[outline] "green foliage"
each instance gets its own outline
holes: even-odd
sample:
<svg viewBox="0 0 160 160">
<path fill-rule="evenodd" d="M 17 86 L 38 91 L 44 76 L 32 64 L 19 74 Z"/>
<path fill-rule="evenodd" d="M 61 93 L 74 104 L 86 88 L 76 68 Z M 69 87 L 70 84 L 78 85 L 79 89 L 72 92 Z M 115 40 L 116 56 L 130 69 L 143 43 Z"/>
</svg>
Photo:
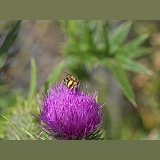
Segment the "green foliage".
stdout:
<svg viewBox="0 0 160 160">
<path fill-rule="evenodd" d="M 8 35 L 7 35 L 5 40 L 2 45 L 0 49 L 0 56 L 1 56 L 6 53 L 7 53 L 11 45 L 12 45 L 16 38 L 20 27 L 21 21 L 22 20 L 19 20 L 15 22 L 11 27 L 9 33 L 8 31 Z"/>
<path fill-rule="evenodd" d="M 17 103 L 11 108 L 7 110 L 9 111 L 4 115 L 1 116 L 5 119 L 3 121 L 1 120 L 2 123 L 1 128 L 2 132 L 3 130 L 3 135 L 4 136 L 0 135 L 2 139 L 16 140 L 14 139 L 21 140 L 26 140 L 33 139 L 34 136 L 36 140 L 36 136 L 40 133 L 40 129 L 36 127 L 35 123 L 36 123 L 35 119 L 31 114 L 30 112 L 37 113 L 38 113 L 38 108 L 36 103 L 35 100 L 30 103 L 30 105 L 28 105 L 28 100 L 26 100 L 22 97 L 20 97 L 17 99 Z"/>
<path fill-rule="evenodd" d="M 4 131 L 1 133 L 0 138 L 14 140 L 14 139 L 19 140 L 34 140 L 38 139 L 45 140 L 52 140 L 53 138 L 54 137 L 48 135 L 43 131 L 41 131 L 39 127 L 38 129 L 35 124 L 36 123 L 35 118 L 34 116 L 30 114 L 30 112 L 38 114 L 38 108 L 34 98 L 35 97 L 36 85 L 37 78 L 36 69 L 36 65 L 34 59 L 31 59 L 31 71 L 30 88 L 28 98 L 26 101 L 23 97 L 18 96 L 17 101 L 14 106 L 10 109 L 7 111 L 6 116 L 2 115 L 4 119 L 2 125 L 0 129 Z M 60 65 L 56 67 L 47 80 L 48 84 L 55 82 L 62 69 L 64 64 L 65 63 L 61 63 Z M 99 128 L 92 133 L 88 134 L 85 138 L 85 139 L 90 140 L 102 140 L 102 134 Z"/>
<path fill-rule="evenodd" d="M 54 69 L 47 79 L 44 85 L 44 89 L 45 93 L 46 93 L 48 89 L 50 84 L 52 83 L 53 85 L 55 83 L 62 70 L 64 66 L 64 62 L 61 62 L 58 66 L 54 68 Z"/>
<path fill-rule="evenodd" d="M 112 27 L 110 22 L 93 20 L 94 21 L 60 21 L 66 36 L 66 40 L 67 40 L 62 49 L 63 52 L 66 57 L 66 61 L 59 64 L 48 77 L 42 89 L 46 92 L 50 83 L 55 83 L 65 64 L 74 72 L 74 76 L 77 73 L 85 77 L 81 77 L 80 80 L 87 77 L 88 71 L 93 69 L 93 66 L 102 66 L 108 68 L 116 79 L 124 94 L 133 105 L 136 106 L 135 96 L 127 76 L 126 71 L 129 71 L 151 75 L 153 72 L 145 66 L 137 62 L 137 59 L 145 56 L 152 52 L 151 48 L 144 47 L 143 45 L 149 36 L 148 34 L 137 36 L 130 41 L 127 36 L 130 31 L 132 26 L 132 21 L 125 22 L 116 27 Z M 109 108 L 106 113 L 107 117 L 103 124 L 107 127 L 102 129 L 108 130 L 109 125 L 109 130 L 106 136 L 102 135 L 102 130 L 97 130 L 93 133 L 87 135 L 86 139 L 104 139 L 101 137 L 107 137 L 112 131 L 110 139 L 140 139 L 151 138 L 148 136 L 155 136 L 159 139 L 159 120 L 159 87 L 159 75 L 145 84 L 143 89 L 138 90 L 138 92 L 136 96 L 140 105 L 141 106 L 135 109 L 129 107 L 125 109 L 120 108 L 123 118 L 117 124 L 117 128 L 111 129 L 113 123 L 113 119 L 118 117 L 109 116 L 109 112 L 114 109 Z M 7 85 L 0 86 L 0 95 L 1 99 L 0 104 L 0 123 L 1 121 L 0 130 L 0 139 L 13 140 L 13 139 L 22 140 L 34 140 L 38 139 L 43 140 L 53 139 L 39 128 L 36 125 L 36 118 L 31 113 L 37 115 L 39 112 L 38 106 L 35 100 L 37 77 L 37 72 L 35 60 L 31 59 L 31 73 L 29 94 L 27 98 L 16 90 L 8 92 L 6 92 Z M 13 25 L 11 26 L 7 35 L 0 49 L 0 74 L 7 58 L 9 49 L 16 39 L 21 23 L 21 21 L 14 21 Z M 0 78 L 0 84 L 6 84 L 6 81 Z M 114 112 L 112 115 L 116 115 Z"/>
<path fill-rule="evenodd" d="M 108 35 L 109 40 L 110 44 L 109 42 L 110 48 L 110 54 L 116 54 L 118 49 L 122 44 L 126 37 L 129 31 L 132 24 L 131 22 L 127 22 L 122 24 L 117 28 L 116 28 L 110 32 L 109 37 Z"/>
<path fill-rule="evenodd" d="M 7 35 L 1 47 L 0 48 L 0 74 L 2 70 L 2 68 L 3 66 L 7 57 L 7 54 L 10 47 L 12 45 L 16 38 L 21 24 L 21 20 L 17 20 L 19 21 L 15 21 L 12 26 L 11 26 Z M 0 85 L 7 83 L 4 81 L 6 80 L 1 79 L 1 76 L 0 79 Z"/>
<path fill-rule="evenodd" d="M 123 92 L 127 97 L 130 102 L 136 107 L 135 98 L 134 94 L 129 83 L 127 76 L 122 68 L 120 63 L 116 62 L 115 64 L 115 61 L 111 62 L 113 61 L 108 61 L 107 65 L 118 82 Z"/>
<path fill-rule="evenodd" d="M 37 77 L 37 71 L 36 64 L 34 59 L 31 59 L 31 68 L 30 87 L 28 97 L 28 99 L 23 98 L 25 97 L 17 96 L 18 97 L 16 102 L 12 108 L 9 108 L 5 115 L 6 116 L 2 115 L 3 118 L 1 128 L 0 126 L 0 130 L 4 131 L 0 135 L 0 139 L 8 139 L 27 140 L 31 140 L 42 139 L 40 140 L 53 139 L 44 132 L 40 135 L 41 129 L 36 126 L 36 118 L 30 113 L 38 114 L 38 105 L 35 100 L 36 87 Z M 47 80 L 44 86 L 45 86 L 45 90 L 47 90 L 50 83 L 55 83 L 57 78 L 61 72 L 62 68 L 63 69 L 64 64 L 63 62 L 58 65 L 50 75 Z"/>
<path fill-rule="evenodd" d="M 104 138 L 102 136 L 102 131 L 101 133 L 100 129 L 98 129 L 93 132 L 88 134 L 85 138 L 87 140 L 103 140 Z"/>
<path fill-rule="evenodd" d="M 129 21 L 125 22 L 113 29 L 109 33 L 109 23 L 104 21 L 100 21 L 94 20 L 90 21 L 82 20 L 73 20 L 71 21 L 60 21 L 64 31 L 67 36 L 67 40 L 62 49 L 63 52 L 66 57 L 66 63 L 71 69 L 76 67 L 84 66 L 89 69 L 92 69 L 93 65 L 97 64 L 101 66 L 105 66 L 110 69 L 110 70 L 117 81 L 127 99 L 136 107 L 136 103 L 134 93 L 128 79 L 125 71 L 132 71 L 138 73 L 142 73 L 151 75 L 153 72 L 141 64 L 137 63 L 133 58 L 139 58 L 147 54 L 151 53 L 151 49 L 141 46 L 148 37 L 148 35 L 146 34 L 139 36 L 128 42 L 126 41 L 128 33 L 130 30 L 133 23 Z"/>
<path fill-rule="evenodd" d="M 1 130 L 3 130 L 3 135 L 0 135 L 4 139 L 15 139 L 19 140 L 21 139 L 25 140 L 30 139 L 36 139 L 37 134 L 40 132 L 40 129 L 35 126 L 35 119 L 31 114 L 31 112 L 36 113 L 38 113 L 38 108 L 35 99 L 36 86 L 37 78 L 35 59 L 31 59 L 31 73 L 30 88 L 29 92 L 28 99 L 25 100 L 24 97 L 20 97 L 20 95 L 17 99 L 17 101 L 12 108 L 8 109 L 8 110 L 5 117 L 3 114 L 2 117 L 7 121 L 3 121 L 3 124 Z"/>
</svg>

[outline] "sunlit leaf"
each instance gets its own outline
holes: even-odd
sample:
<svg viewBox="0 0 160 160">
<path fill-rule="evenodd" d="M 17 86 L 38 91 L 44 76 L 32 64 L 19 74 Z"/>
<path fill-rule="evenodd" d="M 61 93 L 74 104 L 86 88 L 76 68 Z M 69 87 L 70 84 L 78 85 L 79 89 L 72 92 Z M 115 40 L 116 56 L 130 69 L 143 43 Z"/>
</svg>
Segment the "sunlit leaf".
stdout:
<svg viewBox="0 0 160 160">
<path fill-rule="evenodd" d="M 2 115 L 1 115 L 4 119 L 8 121 L 10 125 L 14 128 L 15 132 L 16 130 L 20 136 L 25 140 L 26 139 L 24 135 L 20 129 L 15 125 L 15 123 L 8 119 L 6 116 Z M 15 133 L 14 133 L 17 139 L 20 140 L 21 138 Z"/>
<path fill-rule="evenodd" d="M 23 131 L 30 137 L 31 137 L 32 140 L 36 140 L 36 139 L 32 134 L 22 127 L 21 130 L 22 128 L 22 132 Z"/>
</svg>

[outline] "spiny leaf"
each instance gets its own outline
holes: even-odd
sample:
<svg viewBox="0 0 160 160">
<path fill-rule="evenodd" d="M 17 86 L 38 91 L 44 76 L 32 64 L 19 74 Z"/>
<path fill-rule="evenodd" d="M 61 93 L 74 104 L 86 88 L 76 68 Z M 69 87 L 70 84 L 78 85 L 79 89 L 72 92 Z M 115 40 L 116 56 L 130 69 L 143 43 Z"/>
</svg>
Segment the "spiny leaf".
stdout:
<svg viewBox="0 0 160 160">
<path fill-rule="evenodd" d="M 17 140 L 21 140 L 19 136 L 15 133 L 14 134 Z"/>
<path fill-rule="evenodd" d="M 31 73 L 30 86 L 28 98 L 28 103 L 30 107 L 30 105 L 32 100 L 34 99 L 36 90 L 37 75 L 37 73 L 36 64 L 34 59 L 32 57 L 31 62 Z"/>
<path fill-rule="evenodd" d="M 149 69 L 143 65 L 141 65 L 141 64 L 134 61 L 133 60 L 123 56 L 118 56 L 116 57 L 118 61 L 122 64 L 123 69 L 131 71 L 138 73 L 141 73 L 151 75 L 154 73 Z"/>
<path fill-rule="evenodd" d="M 131 50 L 127 52 L 126 51 L 126 56 L 130 58 L 138 58 L 146 55 L 152 53 L 152 49 L 150 48 L 140 47 L 134 50 Z"/>
<path fill-rule="evenodd" d="M 116 57 L 118 60 L 122 65 L 123 69 L 130 71 L 136 72 L 137 73 L 141 73 L 151 75 L 153 74 L 153 71 L 152 71 L 145 66 L 140 64 L 135 61 L 132 60 L 132 59 L 122 56 L 121 57 L 120 55 Z"/>
<path fill-rule="evenodd" d="M 144 34 L 144 35 L 137 37 L 134 39 L 128 42 L 125 46 L 126 50 L 128 50 L 128 51 L 136 48 L 142 44 L 149 36 L 149 34 Z"/>
<path fill-rule="evenodd" d="M 19 132 L 24 135 L 23 137 L 18 134 L 17 132 L 17 129 L 15 128 L 10 127 L 10 125 L 5 125 L 4 127 L 6 139 L 15 139 L 16 137 L 17 136 L 13 133 L 15 132 L 17 133 L 21 139 L 25 139 L 28 140 L 33 138 L 23 130 L 21 129 L 23 128 L 27 131 L 34 136 L 39 133 L 40 129 L 39 128 L 35 126 L 36 121 L 32 115 L 31 116 L 30 112 L 34 113 L 38 113 L 39 112 L 38 107 L 33 107 L 36 106 L 36 101 L 34 100 L 30 102 L 32 102 L 29 107 L 28 102 L 28 100 L 18 96 L 17 99 L 17 103 L 14 103 L 16 104 L 12 106 L 13 108 L 7 111 L 9 112 L 6 113 L 8 117 L 9 115 L 10 122 L 11 120 L 18 129 L 18 133 Z"/>
<path fill-rule="evenodd" d="M 105 139 L 100 136 L 102 136 L 102 132 L 101 134 L 100 129 L 97 129 L 93 132 L 88 134 L 85 138 L 87 140 L 102 140 Z"/>
<path fill-rule="evenodd" d="M 19 128 L 10 120 L 5 116 L 3 115 L 1 115 L 4 119 L 8 121 L 15 130 L 15 131 L 19 131 L 18 132 L 21 136 L 24 140 L 25 138 L 23 134 Z M 20 139 L 20 137 L 15 133 L 14 133 L 17 139 Z"/>
<path fill-rule="evenodd" d="M 112 46 L 117 45 L 117 46 L 121 44 L 125 39 L 129 31 L 132 24 L 129 20 L 128 22 L 122 24 L 118 27 L 112 31 L 110 32 L 109 37 L 110 43 Z"/>
<path fill-rule="evenodd" d="M 121 65 L 118 61 L 112 60 L 114 61 L 107 61 L 106 64 L 110 70 L 117 81 L 124 94 L 127 98 L 134 106 L 135 107 L 137 107 L 137 105 L 135 101 L 135 98 L 134 93 L 128 79 L 126 74 Z"/>
<path fill-rule="evenodd" d="M 23 131 L 34 140 L 36 140 L 34 136 L 29 132 L 25 129 L 23 128 L 21 128 L 22 130 Z"/>
</svg>

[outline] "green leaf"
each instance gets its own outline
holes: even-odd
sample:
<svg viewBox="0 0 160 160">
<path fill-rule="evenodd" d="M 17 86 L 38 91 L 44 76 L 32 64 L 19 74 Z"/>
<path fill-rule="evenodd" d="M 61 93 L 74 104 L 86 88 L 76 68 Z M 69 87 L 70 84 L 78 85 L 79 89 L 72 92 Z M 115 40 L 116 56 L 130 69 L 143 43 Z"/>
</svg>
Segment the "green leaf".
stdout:
<svg viewBox="0 0 160 160">
<path fill-rule="evenodd" d="M 0 69 L 2 68 L 5 62 L 6 56 L 7 58 L 7 53 L 10 47 L 15 40 L 18 33 L 21 21 L 16 21 L 10 28 L 10 29 L 0 49 Z M 0 80 L 0 85 L 4 84 L 5 82 L 2 80 Z"/>
<path fill-rule="evenodd" d="M 2 54 L 0 57 L 0 69 L 2 69 L 3 66 L 5 62 L 5 60 L 7 56 L 7 54 Z M 1 73 L 1 70 L 0 71 Z"/>
<path fill-rule="evenodd" d="M 144 34 L 144 35 L 137 37 L 131 41 L 126 44 L 125 47 L 128 51 L 136 48 L 142 44 L 149 36 L 149 34 Z"/>
<path fill-rule="evenodd" d="M 102 29 L 102 34 L 104 39 L 105 49 L 107 56 L 109 52 L 109 40 L 108 33 L 106 27 L 107 26 L 103 24 Z"/>
<path fill-rule="evenodd" d="M 31 137 L 32 140 L 36 140 L 36 139 L 32 134 L 22 127 L 22 129 L 21 127 L 22 131 L 24 131 L 27 135 Z"/>
<path fill-rule="evenodd" d="M 130 58 L 138 58 L 146 55 L 152 53 L 152 49 L 150 48 L 141 47 L 140 49 L 140 47 L 135 50 L 126 52 L 126 54 L 125 55 Z"/>
<path fill-rule="evenodd" d="M 143 65 L 140 64 L 126 57 L 122 56 L 118 56 L 117 59 L 122 65 L 123 69 L 130 71 L 136 72 L 137 73 L 141 73 L 151 75 L 154 73 L 149 69 Z"/>
<path fill-rule="evenodd" d="M 129 31 L 132 24 L 129 20 L 128 22 L 122 24 L 118 27 L 112 31 L 110 32 L 109 37 L 111 50 L 109 51 L 113 52 L 117 49 L 120 44 L 122 44 L 122 43 L 125 39 Z"/>
<path fill-rule="evenodd" d="M 48 89 L 50 84 L 52 83 L 53 85 L 55 83 L 62 70 L 64 66 L 64 62 L 62 62 L 55 68 L 54 69 L 47 79 L 47 81 L 46 81 L 44 86 L 44 90 L 46 93 Z"/>
<path fill-rule="evenodd" d="M 24 140 L 26 139 L 23 134 L 21 130 L 14 124 L 16 123 L 14 123 L 5 116 L 3 115 L 1 115 L 4 119 L 8 121 L 15 130 L 16 131 L 17 131 Z M 18 141 L 19 140 L 22 139 L 15 133 L 14 133 Z"/>
<path fill-rule="evenodd" d="M 105 139 L 102 137 L 102 133 L 99 128 L 97 129 L 91 133 L 90 133 L 84 138 L 87 140 L 101 140 Z"/>
<path fill-rule="evenodd" d="M 19 30 L 21 21 L 16 21 L 10 28 L 10 29 L 0 49 L 0 69 L 2 68 L 5 62 L 6 56 L 7 58 L 7 53 L 11 45 L 12 45 L 16 38 Z M 4 84 L 2 83 L 4 82 L 0 82 L 0 85 Z M 0 81 L 4 81 L 2 80 L 0 80 Z"/>
<path fill-rule="evenodd" d="M 135 107 L 137 107 L 135 100 L 135 96 L 131 86 L 127 77 L 127 76 L 120 63 L 114 60 L 110 61 L 106 61 L 106 64 L 110 70 L 117 81 L 124 94 L 127 98 L 134 106 Z"/>
<path fill-rule="evenodd" d="M 137 58 L 143 56 L 152 52 L 152 49 L 151 48 L 143 47 L 138 47 L 148 38 L 148 34 L 145 34 L 136 38 L 124 45 L 118 48 L 117 54 L 118 53 L 122 53 L 128 57 L 133 58 Z"/>
<path fill-rule="evenodd" d="M 35 60 L 32 58 L 31 61 L 31 73 L 30 86 L 28 98 L 28 101 L 29 107 L 31 103 L 35 96 L 36 89 L 37 77 L 37 72 Z"/>
<path fill-rule="evenodd" d="M 0 56 L 1 56 L 6 53 L 7 53 L 11 45 L 12 45 L 16 38 L 20 27 L 21 21 L 22 20 L 19 20 L 17 21 L 12 25 L 8 34 L 5 39 L 5 40 L 2 45 L 0 49 Z"/>
</svg>

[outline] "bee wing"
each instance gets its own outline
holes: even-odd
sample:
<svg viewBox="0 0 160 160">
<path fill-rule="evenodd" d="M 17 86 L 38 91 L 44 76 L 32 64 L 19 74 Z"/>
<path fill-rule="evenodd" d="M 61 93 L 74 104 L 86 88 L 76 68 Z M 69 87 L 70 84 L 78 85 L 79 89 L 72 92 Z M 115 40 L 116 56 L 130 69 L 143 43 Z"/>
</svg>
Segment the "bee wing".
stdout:
<svg viewBox="0 0 160 160">
<path fill-rule="evenodd" d="M 72 78 L 72 81 L 79 81 L 77 78 L 68 73 L 64 71 L 63 71 L 66 75 L 67 77 L 68 75 L 71 80 Z"/>
<path fill-rule="evenodd" d="M 63 71 L 66 75 L 70 75 L 71 76 L 70 74 L 64 71 Z"/>
</svg>

